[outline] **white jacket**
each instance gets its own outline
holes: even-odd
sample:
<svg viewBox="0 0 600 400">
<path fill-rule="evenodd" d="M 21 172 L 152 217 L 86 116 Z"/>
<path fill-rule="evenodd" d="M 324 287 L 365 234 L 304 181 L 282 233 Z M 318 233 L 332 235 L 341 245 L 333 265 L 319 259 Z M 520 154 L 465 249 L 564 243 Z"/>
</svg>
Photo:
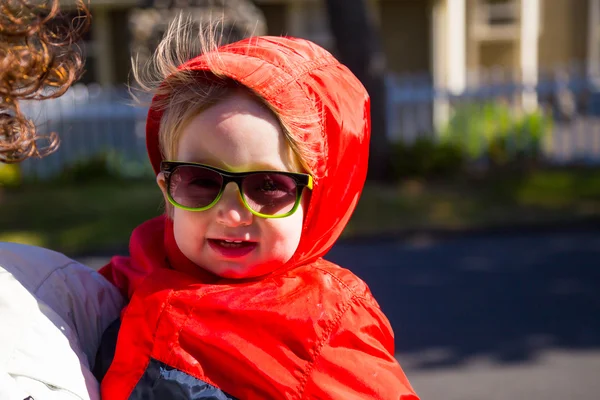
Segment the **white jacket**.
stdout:
<svg viewBox="0 0 600 400">
<path fill-rule="evenodd" d="M 96 272 L 58 253 L 42 248 L 11 243 L 0 243 L 0 400 L 23 400 L 30 396 L 35 400 L 99 400 L 99 386 L 91 371 L 102 334 L 111 322 L 117 319 L 123 304 L 123 300 L 117 289 Z"/>
</svg>

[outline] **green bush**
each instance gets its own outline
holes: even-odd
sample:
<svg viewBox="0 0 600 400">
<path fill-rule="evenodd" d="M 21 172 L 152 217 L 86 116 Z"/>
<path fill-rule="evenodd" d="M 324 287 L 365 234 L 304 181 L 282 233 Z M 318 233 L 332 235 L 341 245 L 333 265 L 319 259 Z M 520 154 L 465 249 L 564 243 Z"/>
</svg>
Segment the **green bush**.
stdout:
<svg viewBox="0 0 600 400">
<path fill-rule="evenodd" d="M 527 160 L 537 160 L 540 155 L 544 138 L 550 133 L 553 122 L 540 111 L 519 115 L 515 114 L 508 105 L 496 102 L 492 103 L 476 104 L 470 103 L 456 108 L 448 124 L 442 131 L 442 137 L 444 142 L 452 143 L 465 149 L 466 153 L 471 160 L 479 160 L 486 159 L 493 165 L 500 165 Z"/>
<path fill-rule="evenodd" d="M 465 157 L 463 149 L 451 142 L 441 142 L 429 135 L 420 137 L 412 144 L 407 144 L 401 141 L 394 144 L 393 157 L 393 170 L 395 178 L 406 178 L 410 177 L 415 178 L 446 177 L 455 175 L 461 171 L 464 165 Z"/>
<path fill-rule="evenodd" d="M 18 164 L 5 164 L 0 162 L 0 187 L 19 187 L 22 182 L 22 178 L 20 168 Z"/>
<path fill-rule="evenodd" d="M 80 183 L 113 180 L 118 179 L 133 179 L 149 177 L 155 177 L 149 162 L 145 161 L 138 161 L 126 159 L 122 154 L 114 151 L 105 151 L 89 157 L 81 159 L 63 169 L 56 179 L 58 183 L 78 184 Z"/>
<path fill-rule="evenodd" d="M 515 131 L 517 146 L 517 156 L 522 154 L 526 156 L 539 157 L 542 148 L 543 142 L 547 135 L 551 133 L 553 122 L 551 118 L 546 116 L 539 110 L 535 112 L 527 114 L 518 120 L 515 126 Z"/>
<path fill-rule="evenodd" d="M 118 177 L 109 167 L 109 154 L 104 152 L 87 158 L 81 159 L 64 168 L 58 176 L 56 181 L 63 183 L 73 183 L 77 184 L 95 181 L 109 180 Z"/>
<path fill-rule="evenodd" d="M 107 161 L 109 169 L 115 175 L 125 179 L 152 178 L 152 180 L 156 177 L 149 161 L 145 157 L 141 160 L 137 159 L 130 159 L 126 157 L 121 153 L 117 152 L 112 152 L 108 154 Z"/>
</svg>

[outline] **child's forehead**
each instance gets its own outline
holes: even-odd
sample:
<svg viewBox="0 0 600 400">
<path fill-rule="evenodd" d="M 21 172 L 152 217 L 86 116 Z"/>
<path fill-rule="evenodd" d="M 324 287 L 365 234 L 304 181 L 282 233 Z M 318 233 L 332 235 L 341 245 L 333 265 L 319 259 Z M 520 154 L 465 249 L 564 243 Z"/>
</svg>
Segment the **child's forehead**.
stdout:
<svg viewBox="0 0 600 400">
<path fill-rule="evenodd" d="M 224 157 L 220 154 L 201 152 L 185 152 L 178 155 L 177 161 L 183 161 L 206 165 L 232 172 L 265 171 L 305 172 L 295 153 L 290 148 L 287 155 L 283 156 L 272 154 L 272 157 L 266 157 L 258 158 L 254 157 L 248 158 L 235 152 L 229 152 Z"/>
<path fill-rule="evenodd" d="M 235 94 L 194 116 L 182 129 L 177 147 L 177 159 L 184 161 L 199 162 L 234 171 L 252 169 L 296 170 L 298 161 L 291 147 L 284 134 L 279 121 L 271 111 L 261 105 L 259 101 L 247 94 Z"/>
<path fill-rule="evenodd" d="M 262 99 L 248 90 L 236 89 L 229 92 L 223 97 L 218 99 L 209 107 L 199 112 L 198 115 L 202 114 L 211 116 L 219 121 L 222 121 L 237 115 L 243 114 L 262 115 L 260 117 L 278 120 L 278 116 L 266 105 L 266 101 Z"/>
</svg>

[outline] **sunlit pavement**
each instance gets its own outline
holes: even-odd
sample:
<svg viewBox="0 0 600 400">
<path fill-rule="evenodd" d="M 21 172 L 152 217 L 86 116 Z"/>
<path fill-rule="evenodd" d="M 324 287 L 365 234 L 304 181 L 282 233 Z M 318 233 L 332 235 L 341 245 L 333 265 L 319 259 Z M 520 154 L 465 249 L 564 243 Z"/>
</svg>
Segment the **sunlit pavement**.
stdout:
<svg viewBox="0 0 600 400">
<path fill-rule="evenodd" d="M 529 400 L 555 400 L 578 399 L 595 400 L 600 397 L 600 350 L 571 351 L 565 350 L 546 350 L 539 353 L 534 360 L 512 364 L 498 363 L 492 359 L 483 357 L 478 360 L 467 361 L 464 365 L 432 369 L 428 370 L 405 368 L 413 386 L 423 400 L 498 400 L 502 399 Z"/>
<path fill-rule="evenodd" d="M 350 269 L 366 281 L 387 315 L 395 331 L 397 356 L 417 391 L 424 400 L 470 400 L 523 399 L 531 400 L 600 399 L 600 226 L 598 230 L 515 233 L 476 235 L 437 240 L 423 236 L 409 240 L 390 240 L 340 243 L 325 257 Z M 99 257 L 80 259 L 94 267 L 104 264 L 108 259 Z"/>
</svg>

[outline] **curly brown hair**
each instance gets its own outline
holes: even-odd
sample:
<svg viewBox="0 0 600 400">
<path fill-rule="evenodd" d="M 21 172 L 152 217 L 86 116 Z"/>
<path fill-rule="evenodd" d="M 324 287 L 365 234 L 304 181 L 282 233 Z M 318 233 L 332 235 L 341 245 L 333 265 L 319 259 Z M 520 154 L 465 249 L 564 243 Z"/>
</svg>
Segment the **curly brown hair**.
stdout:
<svg viewBox="0 0 600 400">
<path fill-rule="evenodd" d="M 41 157 L 51 153 L 57 149 L 59 142 L 58 134 L 54 133 L 44 135 L 38 134 L 35 124 L 22 113 L 19 104 L 20 100 L 42 100 L 61 96 L 83 73 L 83 53 L 77 43 L 90 26 L 91 18 L 88 8 L 83 0 L 76 0 L 77 16 L 71 20 L 59 11 L 59 0 L 0 0 L 0 162 L 11 163 L 18 162 L 33 156 Z"/>
</svg>

